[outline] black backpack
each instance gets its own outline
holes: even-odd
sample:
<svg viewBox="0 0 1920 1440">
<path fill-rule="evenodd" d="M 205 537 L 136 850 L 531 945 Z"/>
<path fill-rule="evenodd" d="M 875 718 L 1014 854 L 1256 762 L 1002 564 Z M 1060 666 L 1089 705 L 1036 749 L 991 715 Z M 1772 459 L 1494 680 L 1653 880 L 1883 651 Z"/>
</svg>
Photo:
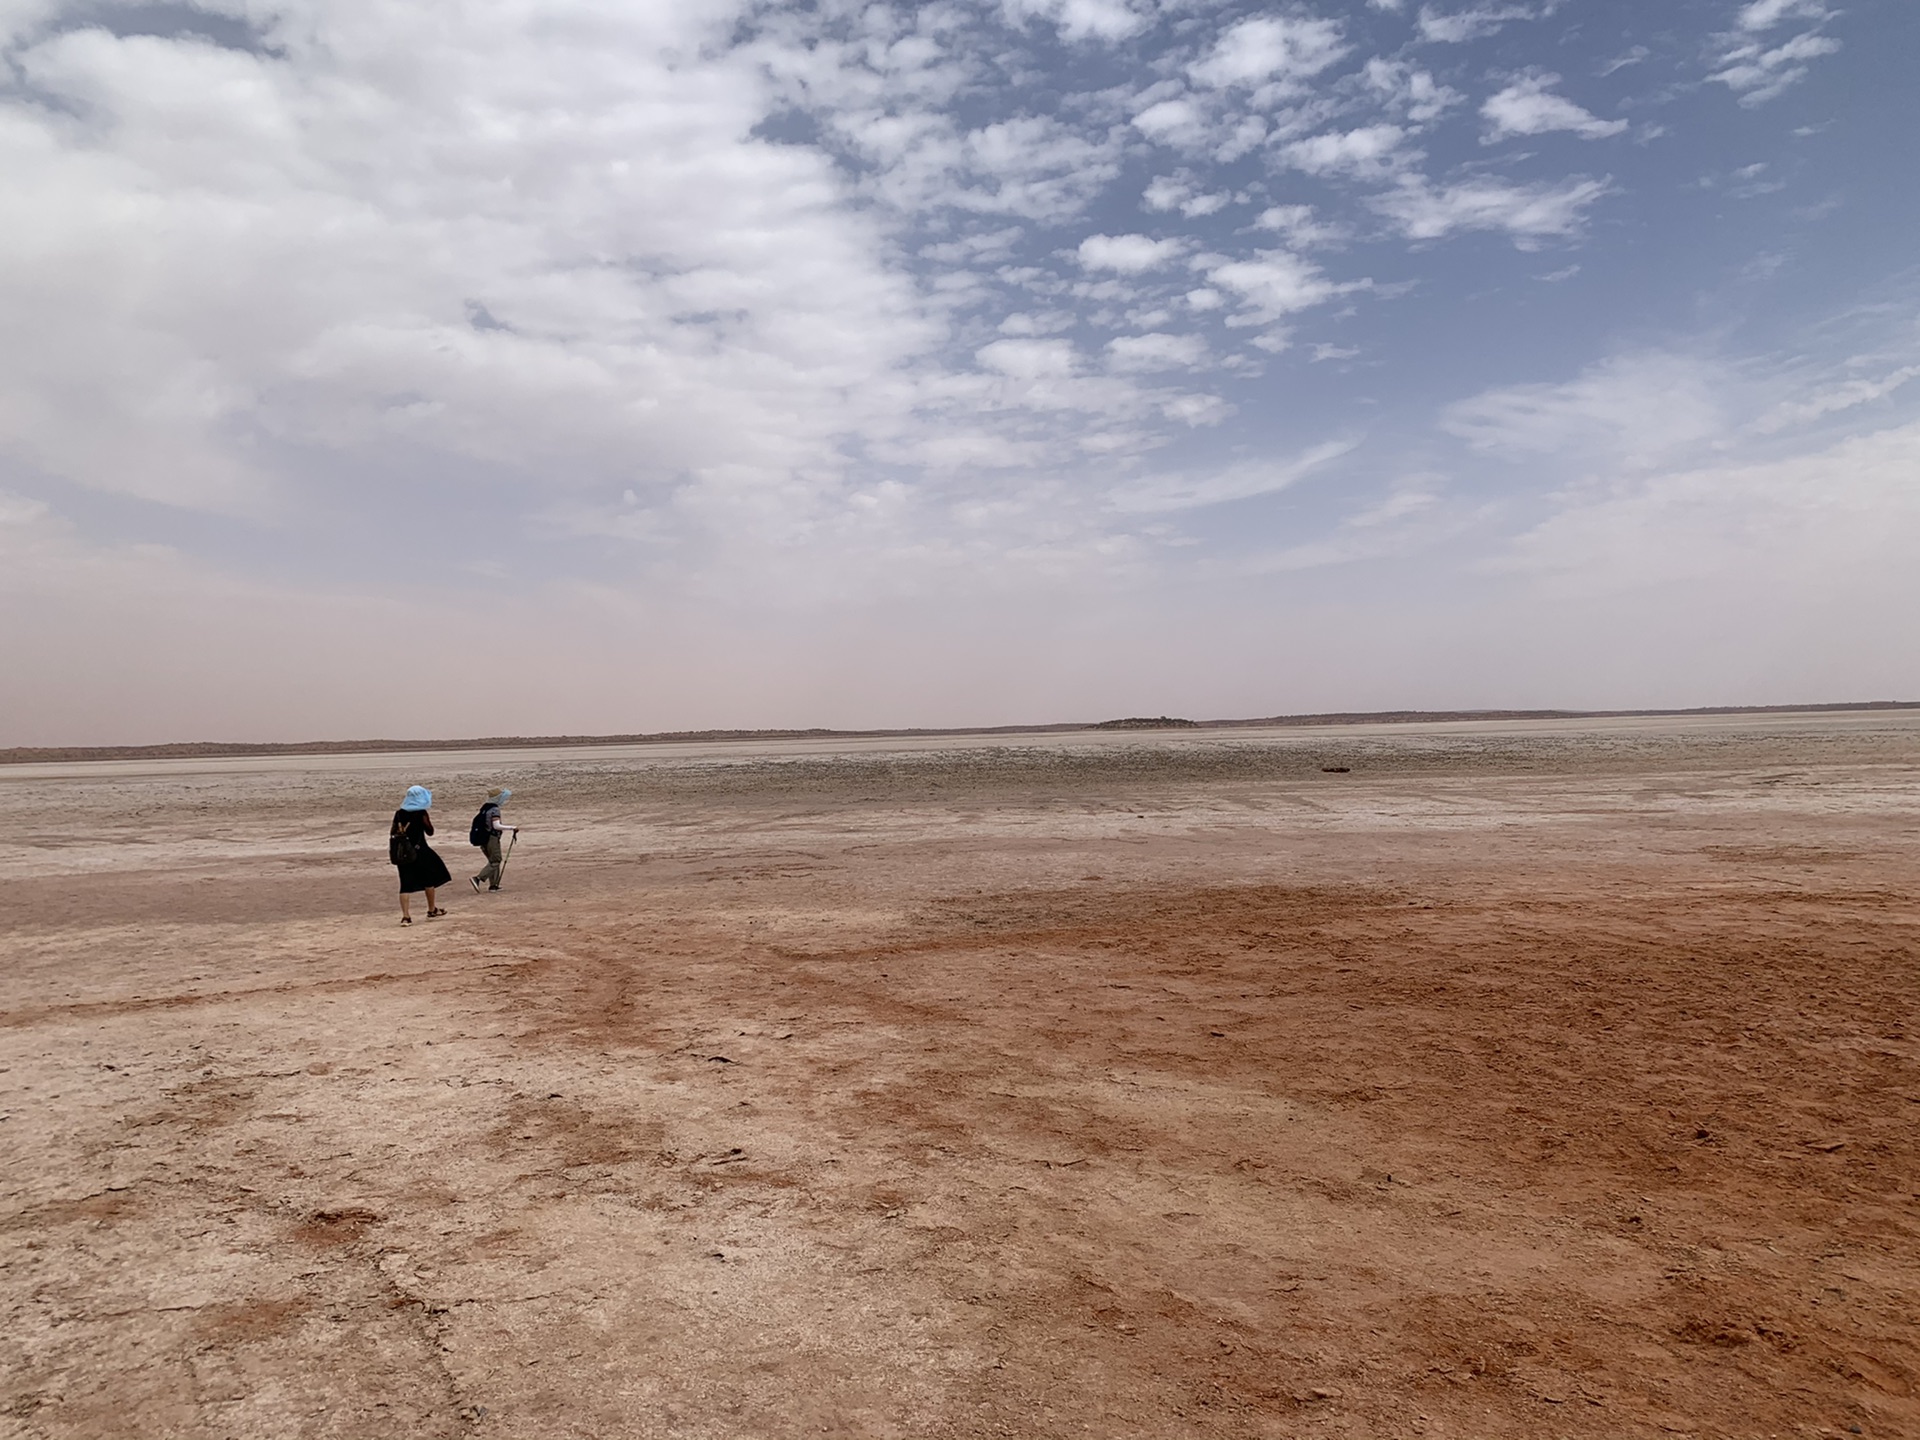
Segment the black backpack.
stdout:
<svg viewBox="0 0 1920 1440">
<path fill-rule="evenodd" d="M 493 836 L 491 820 L 493 815 L 498 809 L 497 804 L 489 803 L 482 806 L 474 818 L 470 828 L 470 844 L 475 847 L 484 847 Z"/>
</svg>

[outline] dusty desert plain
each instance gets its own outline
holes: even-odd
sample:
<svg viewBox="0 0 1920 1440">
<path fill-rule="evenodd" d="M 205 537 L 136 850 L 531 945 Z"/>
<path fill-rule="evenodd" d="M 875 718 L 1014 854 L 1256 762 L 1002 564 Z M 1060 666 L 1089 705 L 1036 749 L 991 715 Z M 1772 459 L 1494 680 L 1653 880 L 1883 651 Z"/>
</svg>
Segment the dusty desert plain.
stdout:
<svg viewBox="0 0 1920 1440">
<path fill-rule="evenodd" d="M 702 1437 L 1546 1437 L 1920 1435 L 1920 910 L 1920 713 L 1099 734 L 4 767 L 0 788 L 0 1437 Z M 383 840 L 403 786 L 433 787 L 441 850 L 458 876 L 475 868 L 465 829 L 486 784 L 507 783 L 524 833 L 500 895 L 447 892 L 448 917 L 401 928 Z"/>
</svg>

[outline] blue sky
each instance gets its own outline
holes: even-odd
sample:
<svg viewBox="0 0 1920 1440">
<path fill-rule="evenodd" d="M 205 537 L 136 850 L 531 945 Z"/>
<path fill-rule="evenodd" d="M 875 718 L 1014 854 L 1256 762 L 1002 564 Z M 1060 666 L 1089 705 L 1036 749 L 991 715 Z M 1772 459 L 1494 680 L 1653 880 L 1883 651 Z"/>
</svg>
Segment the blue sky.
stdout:
<svg viewBox="0 0 1920 1440">
<path fill-rule="evenodd" d="M 0 2 L 0 316 L 0 591 L 8 608 L 0 742 L 949 723 L 1426 706 L 1642 706 L 1919 696 L 1920 272 L 1915 265 L 1915 7 L 1811 1 L 1274 6 L 1087 0 L 922 5 L 225 3 L 145 5 Z"/>
</svg>

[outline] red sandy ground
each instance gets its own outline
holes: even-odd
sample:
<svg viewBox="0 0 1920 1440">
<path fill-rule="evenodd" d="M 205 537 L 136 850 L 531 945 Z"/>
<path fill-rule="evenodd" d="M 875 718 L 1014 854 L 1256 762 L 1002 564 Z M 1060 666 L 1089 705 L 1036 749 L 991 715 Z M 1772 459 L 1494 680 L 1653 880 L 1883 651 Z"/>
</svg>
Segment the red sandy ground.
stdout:
<svg viewBox="0 0 1920 1440">
<path fill-rule="evenodd" d="M 1913 803 L 1920 790 L 1920 726 L 1891 721 L 1822 728 L 1440 740 L 973 752 L 705 764 L 509 760 L 428 777 L 448 797 L 508 774 L 529 829 L 499 897 L 452 892 L 448 919 L 398 928 L 380 841 L 402 775 L 304 760 L 251 778 L 179 773 L 0 779 L 5 921 L 0 984 L 0 1437 L 1521 1436 L 1919 1436 L 1915 1122 L 1920 1120 Z M 441 850 L 464 873 L 466 805 L 441 804 Z"/>
</svg>

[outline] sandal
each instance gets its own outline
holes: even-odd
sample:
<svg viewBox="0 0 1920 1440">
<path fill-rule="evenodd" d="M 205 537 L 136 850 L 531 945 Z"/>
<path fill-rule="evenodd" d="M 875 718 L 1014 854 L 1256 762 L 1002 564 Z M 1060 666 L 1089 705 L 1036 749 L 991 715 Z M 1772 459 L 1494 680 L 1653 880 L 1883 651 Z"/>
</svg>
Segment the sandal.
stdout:
<svg viewBox="0 0 1920 1440">
<path fill-rule="evenodd" d="M 439 909 L 430 909 L 427 913 L 427 918 L 437 918 L 447 915 L 449 912 L 443 908 Z"/>
</svg>

